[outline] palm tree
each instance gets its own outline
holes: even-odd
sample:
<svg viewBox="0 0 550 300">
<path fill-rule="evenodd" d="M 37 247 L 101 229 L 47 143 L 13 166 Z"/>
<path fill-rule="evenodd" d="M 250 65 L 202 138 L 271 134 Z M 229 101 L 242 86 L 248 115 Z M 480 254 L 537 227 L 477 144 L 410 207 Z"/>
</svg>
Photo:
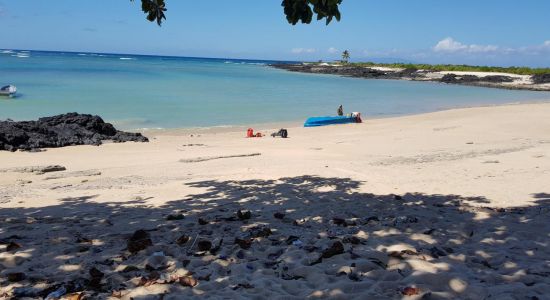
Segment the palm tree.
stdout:
<svg viewBox="0 0 550 300">
<path fill-rule="evenodd" d="M 350 59 L 350 55 L 348 50 L 345 50 L 342 54 L 342 62 L 344 63 L 348 63 L 349 59 Z"/>
</svg>

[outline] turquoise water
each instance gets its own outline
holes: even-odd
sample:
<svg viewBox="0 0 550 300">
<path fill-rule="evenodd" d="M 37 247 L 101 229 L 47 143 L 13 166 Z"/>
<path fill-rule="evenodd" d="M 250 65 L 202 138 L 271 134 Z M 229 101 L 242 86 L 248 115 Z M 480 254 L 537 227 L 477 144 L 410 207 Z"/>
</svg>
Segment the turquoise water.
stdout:
<svg viewBox="0 0 550 300">
<path fill-rule="evenodd" d="M 301 121 L 310 116 L 334 115 L 339 104 L 343 104 L 345 111 L 359 111 L 368 116 L 385 116 L 420 113 L 455 107 L 541 100 L 550 98 L 550 93 L 522 91 L 515 91 L 403 81 L 354 79 L 334 76 L 293 73 L 268 67 L 264 61 L 143 56 L 108 54 L 5 51 L 0 50 L 0 84 L 15 84 L 20 95 L 13 99 L 0 99 L 0 119 L 23 120 L 72 111 L 96 114 L 124 129 L 201 127 L 205 126 L 240 125 L 274 122 Z"/>
</svg>

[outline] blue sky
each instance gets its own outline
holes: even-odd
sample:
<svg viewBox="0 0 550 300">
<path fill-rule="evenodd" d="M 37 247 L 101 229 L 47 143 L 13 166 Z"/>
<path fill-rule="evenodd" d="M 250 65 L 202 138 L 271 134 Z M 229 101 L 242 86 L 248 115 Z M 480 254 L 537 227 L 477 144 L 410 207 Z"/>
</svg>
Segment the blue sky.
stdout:
<svg viewBox="0 0 550 300">
<path fill-rule="evenodd" d="M 209 1 L 167 0 L 167 21 L 160 27 L 147 21 L 140 10 L 140 0 L 133 4 L 128 0 L 0 0 L 0 48 L 103 52 L 189 56 L 297 60 L 337 59 L 343 49 L 348 49 L 354 61 L 392 61 L 397 59 L 411 62 L 479 64 L 490 65 L 521 65 L 550 67 L 550 0 L 466 0 L 454 1 L 432 0 L 344 0 L 341 6 L 342 20 L 326 26 L 323 21 L 310 24 L 292 26 L 287 23 L 280 5 L 281 0 L 238 0 L 234 1 L 216 0 Z"/>
</svg>

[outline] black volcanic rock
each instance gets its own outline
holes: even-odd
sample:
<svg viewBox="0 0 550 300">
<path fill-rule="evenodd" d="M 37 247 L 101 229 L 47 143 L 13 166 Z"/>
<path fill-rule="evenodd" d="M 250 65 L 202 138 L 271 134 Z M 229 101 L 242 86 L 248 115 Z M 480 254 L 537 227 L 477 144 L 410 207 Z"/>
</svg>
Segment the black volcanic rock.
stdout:
<svg viewBox="0 0 550 300">
<path fill-rule="evenodd" d="M 441 77 L 433 76 L 428 76 L 438 73 L 438 70 L 409 68 L 401 69 L 384 69 L 353 64 L 327 64 L 299 63 L 275 63 L 268 66 L 275 68 L 293 72 L 320 74 L 329 74 L 347 77 L 370 79 L 386 79 L 401 80 L 424 81 L 440 82 L 444 83 L 508 89 L 529 90 L 535 90 L 546 91 L 550 88 L 539 84 L 550 83 L 550 73 L 532 75 L 533 84 L 527 84 L 515 83 L 514 77 L 501 75 L 475 76 L 477 75 L 462 75 L 454 74 L 450 72 Z"/>
<path fill-rule="evenodd" d="M 463 84 L 483 82 L 487 83 L 494 83 L 513 82 L 514 79 L 512 77 L 499 75 L 492 75 L 480 77 L 473 75 L 458 75 L 450 73 L 443 76 L 440 81 L 444 83 L 463 83 Z"/>
<path fill-rule="evenodd" d="M 51 148 L 68 146 L 73 145 L 101 145 L 103 141 L 108 140 L 115 142 L 125 142 L 129 141 L 142 142 L 148 142 L 148 139 L 139 133 L 129 133 L 116 130 L 112 124 L 104 122 L 100 117 L 87 114 L 69 113 L 65 114 L 41 118 L 36 121 L 23 121 L 19 122 L 9 121 L 0 121 L 0 150 L 14 151 L 19 150 L 24 150 L 29 151 L 44 148 Z"/>
<path fill-rule="evenodd" d="M 533 83 L 538 84 L 550 83 L 550 73 L 546 73 L 544 74 L 537 74 L 532 76 Z"/>
</svg>

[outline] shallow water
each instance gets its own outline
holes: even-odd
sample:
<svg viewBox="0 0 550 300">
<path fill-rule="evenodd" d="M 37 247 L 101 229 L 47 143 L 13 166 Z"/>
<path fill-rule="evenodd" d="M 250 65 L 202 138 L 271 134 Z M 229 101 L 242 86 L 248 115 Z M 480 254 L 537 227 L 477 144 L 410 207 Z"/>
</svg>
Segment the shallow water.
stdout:
<svg viewBox="0 0 550 300">
<path fill-rule="evenodd" d="M 10 118 L 16 120 L 34 119 L 43 116 L 74 111 L 101 115 L 104 119 L 124 129 L 202 127 L 211 126 L 238 125 L 305 120 L 308 116 L 334 115 L 339 104 L 343 104 L 346 112 L 359 111 L 368 116 L 387 116 L 419 113 L 457 107 L 536 101 L 550 99 L 550 92 L 515 91 L 417 82 L 389 80 L 370 80 L 339 77 L 335 76 L 293 73 L 268 67 L 266 61 L 122 55 L 114 54 L 74 53 L 0 50 L 0 85 L 13 84 L 17 86 L 19 94 L 15 99 L 0 99 L 0 119 Z"/>
</svg>

